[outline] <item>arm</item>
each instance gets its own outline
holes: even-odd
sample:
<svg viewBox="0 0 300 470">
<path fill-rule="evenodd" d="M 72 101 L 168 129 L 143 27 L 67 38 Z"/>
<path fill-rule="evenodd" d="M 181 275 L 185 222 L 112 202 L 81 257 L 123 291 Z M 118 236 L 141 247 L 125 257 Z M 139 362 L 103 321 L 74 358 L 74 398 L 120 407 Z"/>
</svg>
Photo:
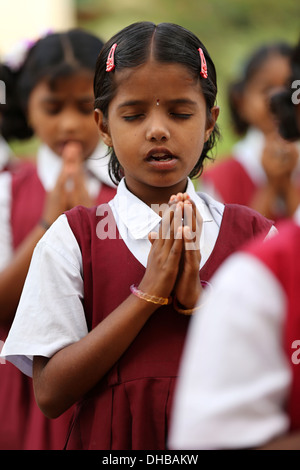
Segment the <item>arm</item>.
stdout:
<svg viewBox="0 0 300 470">
<path fill-rule="evenodd" d="M 33 382 L 38 404 L 44 413 L 51 418 L 55 418 L 66 410 L 86 393 L 96 385 L 126 350 L 157 307 L 131 295 L 123 303 L 86 336 L 79 341 L 57 352 L 50 360 L 43 357 L 35 357 L 33 367 Z"/>
<path fill-rule="evenodd" d="M 66 147 L 62 158 L 64 163 L 60 174 L 54 188 L 47 196 L 42 217 L 50 226 L 60 214 L 76 205 L 81 204 L 88 206 L 92 205 L 93 201 L 89 198 L 85 185 L 82 167 L 82 160 L 81 151 L 76 144 L 71 143 Z M 37 243 L 45 233 L 45 228 L 38 224 L 33 229 L 16 251 L 9 265 L 4 268 L 0 273 L 0 324 L 9 326 L 13 320 L 23 287 L 30 263 L 33 251 Z M 69 179 L 73 181 L 73 187 L 70 191 L 66 189 L 66 183 Z"/>
<path fill-rule="evenodd" d="M 300 450 L 300 434 L 299 430 L 294 432 L 288 433 L 278 437 L 274 439 L 260 447 L 257 448 L 257 450 Z"/>
<path fill-rule="evenodd" d="M 28 236 L 16 252 L 10 263 L 5 269 L 0 272 L 0 324 L 9 326 L 13 320 L 22 290 L 34 248 L 37 243 L 44 234 L 45 230 L 42 226 L 37 225 Z"/>
</svg>

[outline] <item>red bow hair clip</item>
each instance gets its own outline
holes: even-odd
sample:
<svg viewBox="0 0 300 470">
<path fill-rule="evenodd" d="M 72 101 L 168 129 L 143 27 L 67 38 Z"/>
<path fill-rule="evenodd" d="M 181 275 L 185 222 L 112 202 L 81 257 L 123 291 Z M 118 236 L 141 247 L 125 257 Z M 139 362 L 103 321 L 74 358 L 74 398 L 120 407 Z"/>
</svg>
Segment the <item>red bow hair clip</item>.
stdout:
<svg viewBox="0 0 300 470">
<path fill-rule="evenodd" d="M 203 78 L 207 78 L 208 77 L 207 66 L 205 56 L 203 52 L 202 48 L 199 48 L 198 50 L 200 55 L 201 63 L 201 69 L 200 74 Z"/>
<path fill-rule="evenodd" d="M 115 67 L 114 60 L 115 48 L 116 50 L 117 45 L 118 44 L 114 43 L 110 50 L 110 51 L 107 58 L 106 67 L 106 71 L 108 72 L 112 71 Z"/>
</svg>

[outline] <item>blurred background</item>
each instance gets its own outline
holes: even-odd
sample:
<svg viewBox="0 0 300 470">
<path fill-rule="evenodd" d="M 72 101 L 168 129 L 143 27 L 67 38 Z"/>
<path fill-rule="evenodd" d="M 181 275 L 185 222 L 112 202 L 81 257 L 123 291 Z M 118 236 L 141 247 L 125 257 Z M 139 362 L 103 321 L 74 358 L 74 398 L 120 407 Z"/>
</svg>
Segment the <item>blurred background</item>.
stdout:
<svg viewBox="0 0 300 470">
<path fill-rule="evenodd" d="M 219 120 L 222 136 L 217 148 L 218 154 L 226 153 L 237 139 L 233 132 L 228 114 L 227 97 L 228 82 L 241 72 L 246 57 L 261 43 L 284 40 L 294 45 L 300 37 L 300 0 L 285 0 L 281 2 L 269 0 L 101 0 L 0 0 L 0 60 L 14 45 L 17 41 L 24 39 L 34 39 L 48 30 L 62 30 L 77 26 L 84 28 L 96 34 L 105 40 L 125 26 L 136 21 L 170 22 L 177 23 L 189 29 L 198 35 L 209 51 L 216 66 L 218 77 L 218 104 L 221 110 Z M 35 144 L 34 139 L 20 145 L 18 142 L 11 144 L 17 153 L 30 154 Z"/>
</svg>

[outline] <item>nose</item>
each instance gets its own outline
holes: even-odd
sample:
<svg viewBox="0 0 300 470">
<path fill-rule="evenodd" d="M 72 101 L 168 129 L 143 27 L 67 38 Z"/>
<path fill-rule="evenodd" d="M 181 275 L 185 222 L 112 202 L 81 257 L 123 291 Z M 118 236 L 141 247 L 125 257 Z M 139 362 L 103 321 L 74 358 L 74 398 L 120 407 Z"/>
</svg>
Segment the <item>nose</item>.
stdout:
<svg viewBox="0 0 300 470">
<path fill-rule="evenodd" d="M 163 117 L 159 117 L 156 112 L 154 117 L 150 120 L 149 120 L 147 129 L 146 134 L 146 139 L 149 141 L 165 141 L 169 140 L 170 136 L 170 132 L 167 125 L 166 121 Z"/>
<path fill-rule="evenodd" d="M 82 124 L 82 120 L 80 119 L 81 117 L 79 113 L 72 109 L 66 109 L 62 114 L 61 112 L 60 121 L 60 127 L 65 133 L 72 134 L 77 132 L 81 128 Z"/>
</svg>

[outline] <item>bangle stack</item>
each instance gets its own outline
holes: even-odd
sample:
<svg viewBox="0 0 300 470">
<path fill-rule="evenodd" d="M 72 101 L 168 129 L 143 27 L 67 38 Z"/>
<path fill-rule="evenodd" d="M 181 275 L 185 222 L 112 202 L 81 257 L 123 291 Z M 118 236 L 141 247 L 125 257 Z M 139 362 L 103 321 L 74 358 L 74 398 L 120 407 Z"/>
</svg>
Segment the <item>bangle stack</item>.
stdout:
<svg viewBox="0 0 300 470">
<path fill-rule="evenodd" d="M 139 298 L 151 303 L 162 305 L 167 305 L 171 304 L 172 300 L 172 297 L 164 298 L 166 297 L 159 297 L 152 295 L 151 295 L 140 290 L 139 290 L 134 284 L 130 286 L 130 290 L 132 294 Z M 189 309 L 184 308 L 184 306 L 178 304 L 176 297 L 174 297 L 173 302 L 173 306 L 176 311 L 181 314 L 186 315 L 192 315 L 193 313 L 201 308 L 201 306 Z"/>
</svg>

